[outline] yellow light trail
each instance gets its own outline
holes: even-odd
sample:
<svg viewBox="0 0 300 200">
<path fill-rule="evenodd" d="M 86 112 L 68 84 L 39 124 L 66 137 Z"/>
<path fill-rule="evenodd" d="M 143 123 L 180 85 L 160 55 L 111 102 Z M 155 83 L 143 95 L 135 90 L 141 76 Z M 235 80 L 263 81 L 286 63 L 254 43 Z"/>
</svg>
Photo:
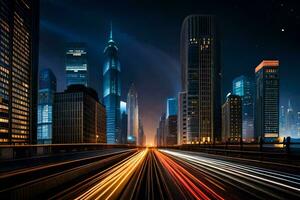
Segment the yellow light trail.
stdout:
<svg viewBox="0 0 300 200">
<path fill-rule="evenodd" d="M 97 184 L 76 198 L 76 200 L 83 199 L 117 199 L 120 193 L 123 189 L 128 181 L 135 171 L 144 161 L 148 152 L 148 148 L 135 154 L 131 157 L 125 161 L 116 165 L 108 170 L 102 175 L 104 178 Z"/>
</svg>

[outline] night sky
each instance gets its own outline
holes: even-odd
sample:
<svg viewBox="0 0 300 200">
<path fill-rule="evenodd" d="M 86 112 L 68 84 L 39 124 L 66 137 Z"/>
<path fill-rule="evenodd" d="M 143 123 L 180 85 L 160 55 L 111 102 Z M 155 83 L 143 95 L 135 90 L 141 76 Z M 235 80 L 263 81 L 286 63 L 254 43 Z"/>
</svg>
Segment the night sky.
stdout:
<svg viewBox="0 0 300 200">
<path fill-rule="evenodd" d="M 166 99 L 177 95 L 180 90 L 180 71 L 179 56 L 180 32 L 183 19 L 189 14 L 213 14 L 217 16 L 220 30 L 222 71 L 223 75 L 222 88 L 222 98 L 231 90 L 231 82 L 235 77 L 243 74 L 254 77 L 254 69 L 262 59 L 279 59 L 281 74 L 281 105 L 285 105 L 290 98 L 296 111 L 300 110 L 300 2 L 294 1 L 265 0 L 255 1 L 230 0 L 222 1 L 207 0 L 183 1 L 145 1 L 139 0 L 135 1 L 91 0 L 41 0 L 40 21 L 40 57 L 39 68 L 51 68 L 57 77 L 59 91 L 65 90 L 64 55 L 65 46 L 67 42 L 85 42 L 88 47 L 89 74 L 90 78 L 89 85 L 98 91 L 99 97 L 102 98 L 102 73 L 103 51 L 108 39 L 111 20 L 113 24 L 113 37 L 119 48 L 122 76 L 122 100 L 126 100 L 126 96 L 130 85 L 134 82 L 139 95 L 139 107 L 143 122 L 148 144 L 152 143 L 160 115 L 166 110 Z"/>
</svg>

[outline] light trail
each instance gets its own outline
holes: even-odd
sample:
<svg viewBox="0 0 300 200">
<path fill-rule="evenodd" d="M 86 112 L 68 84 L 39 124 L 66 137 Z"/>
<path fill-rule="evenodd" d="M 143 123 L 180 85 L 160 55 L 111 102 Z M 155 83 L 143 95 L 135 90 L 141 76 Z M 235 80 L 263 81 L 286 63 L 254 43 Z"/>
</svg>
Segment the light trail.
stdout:
<svg viewBox="0 0 300 200">
<path fill-rule="evenodd" d="M 178 183 L 180 184 L 188 191 L 192 194 L 194 198 L 207 200 L 212 198 L 221 200 L 225 199 L 219 195 L 205 184 L 185 169 L 174 161 L 165 155 L 157 151 L 154 151 L 156 156 L 158 157 L 158 159 L 169 172 Z"/>
<path fill-rule="evenodd" d="M 76 198 L 77 199 L 117 199 L 123 189 L 126 185 L 130 178 L 138 167 L 142 164 L 148 152 L 148 148 L 135 154 L 128 159 L 118 164 L 111 168 L 101 175 L 102 176 L 104 177 L 101 181 Z"/>
<path fill-rule="evenodd" d="M 221 180 L 225 178 L 232 180 L 238 183 L 237 187 L 239 188 L 243 186 L 249 187 L 255 190 L 275 198 L 281 198 L 282 192 L 299 197 L 300 197 L 300 180 L 299 176 L 291 174 L 266 169 L 243 164 L 220 160 L 206 157 L 186 152 L 169 150 L 159 150 L 162 152 L 170 156 L 183 162 L 188 163 L 193 166 L 197 169 Z M 277 190 L 277 193 L 272 192 Z"/>
</svg>

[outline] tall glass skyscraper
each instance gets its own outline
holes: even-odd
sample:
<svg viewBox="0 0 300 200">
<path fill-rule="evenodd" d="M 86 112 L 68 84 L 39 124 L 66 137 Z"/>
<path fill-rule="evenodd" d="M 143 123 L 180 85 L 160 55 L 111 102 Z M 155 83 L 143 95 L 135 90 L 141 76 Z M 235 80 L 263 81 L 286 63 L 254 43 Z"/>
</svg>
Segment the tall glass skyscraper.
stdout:
<svg viewBox="0 0 300 200">
<path fill-rule="evenodd" d="M 25 144 L 36 143 L 36 120 L 37 86 L 38 55 L 39 11 L 39 0 L 1 0 L 0 3 L 0 86 L 0 144 Z"/>
<path fill-rule="evenodd" d="M 279 137 L 279 60 L 264 60 L 255 68 L 256 80 L 256 109 L 255 116 L 256 114 L 255 123 L 255 136 L 257 139 L 260 138 L 271 141 Z"/>
<path fill-rule="evenodd" d="M 242 135 L 243 141 L 245 141 L 249 142 L 253 140 L 254 135 L 254 97 L 253 92 L 254 94 L 253 82 L 249 77 L 243 76 L 239 76 L 233 80 L 232 87 L 233 94 L 236 95 L 240 96 L 242 101 L 242 124 Z"/>
<path fill-rule="evenodd" d="M 56 78 L 52 71 L 49 69 L 44 69 L 40 71 L 39 80 L 38 104 L 38 117 L 37 138 L 37 143 L 40 144 L 51 144 L 52 142 L 52 114 L 53 106 L 54 94 L 56 91 Z"/>
<path fill-rule="evenodd" d="M 127 103 L 123 101 L 120 102 L 121 119 L 121 136 L 120 143 L 125 144 L 127 144 L 127 136 L 128 122 L 127 105 Z"/>
<path fill-rule="evenodd" d="M 105 59 L 103 69 L 103 102 L 106 108 L 106 113 L 107 119 L 106 121 L 107 125 L 106 129 L 107 135 L 107 143 L 110 144 L 120 143 L 119 139 L 120 137 L 120 115 L 121 117 L 120 108 L 121 84 L 120 74 L 121 70 L 118 55 L 118 49 L 113 39 L 112 35 L 112 31 L 111 29 L 109 40 L 107 45 L 104 51 Z"/>
<path fill-rule="evenodd" d="M 87 56 L 87 52 L 86 45 L 83 43 L 69 43 L 66 50 L 65 65 L 66 78 L 66 82 L 67 86 L 77 84 L 79 84 L 87 86 L 88 84 L 88 69 Z"/>
<path fill-rule="evenodd" d="M 220 88 L 221 70 L 219 52 L 219 45 L 218 41 L 216 20 L 215 16 L 205 15 L 193 15 L 186 17 L 182 25 L 181 36 L 181 49 L 182 83 L 182 92 L 186 92 L 186 102 L 187 136 L 187 143 L 212 143 L 221 139 L 221 96 Z M 181 117 L 182 121 L 185 118 Z"/>
<path fill-rule="evenodd" d="M 135 85 L 132 85 L 129 90 L 127 97 L 127 104 L 128 122 L 128 132 L 127 130 L 128 137 L 127 139 L 129 143 L 132 143 L 139 144 L 138 137 L 139 127 L 139 123 L 138 98 L 137 92 L 134 86 Z"/>
<path fill-rule="evenodd" d="M 177 115 L 178 106 L 177 101 L 177 99 L 175 98 L 171 98 L 167 99 L 167 117 Z"/>
</svg>

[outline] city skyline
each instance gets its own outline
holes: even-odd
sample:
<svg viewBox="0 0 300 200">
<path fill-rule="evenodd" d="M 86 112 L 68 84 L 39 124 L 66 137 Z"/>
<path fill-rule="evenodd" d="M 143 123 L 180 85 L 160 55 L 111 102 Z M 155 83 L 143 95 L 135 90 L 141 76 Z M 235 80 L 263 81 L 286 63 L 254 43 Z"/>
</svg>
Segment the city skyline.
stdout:
<svg viewBox="0 0 300 200">
<path fill-rule="evenodd" d="M 168 14 L 164 14 L 167 3 L 160 3 L 157 8 L 151 3 L 140 4 L 134 1 L 103 3 L 96 1 L 90 1 L 90 7 L 85 7 L 82 1 L 72 2 L 72 9 L 66 6 L 71 2 L 41 1 L 41 25 L 40 68 L 48 67 L 55 71 L 58 81 L 58 91 L 63 91 L 66 87 L 62 82 L 63 64 L 64 60 L 62 50 L 66 43 L 75 41 L 86 42 L 90 50 L 91 86 L 101 95 L 101 70 L 103 59 L 102 51 L 104 47 L 109 30 L 110 20 L 114 26 L 114 34 L 117 39 L 120 50 L 120 60 L 124 69 L 122 76 L 122 93 L 121 100 L 125 100 L 131 82 L 140 83 L 136 86 L 140 94 L 140 111 L 144 117 L 143 122 L 146 135 L 149 134 L 148 140 L 153 140 L 161 110 L 165 109 L 165 99 L 170 96 L 176 96 L 180 89 L 179 40 L 180 30 L 183 18 L 192 13 L 207 14 L 213 14 L 217 16 L 220 27 L 220 32 L 222 37 L 221 54 L 223 72 L 222 83 L 222 98 L 224 103 L 225 96 L 231 89 L 231 83 L 234 78 L 241 75 L 251 76 L 254 80 L 254 69 L 261 60 L 268 58 L 275 58 L 281 60 L 281 104 L 285 104 L 289 98 L 298 103 L 300 97 L 294 84 L 297 80 L 299 60 L 295 57 L 299 47 L 296 37 L 299 11 L 292 2 L 254 2 L 246 6 L 239 2 L 219 3 L 220 6 L 214 7 L 214 2 L 194 1 L 188 1 L 185 5 L 176 0 Z M 138 24 L 144 24 L 142 19 L 146 20 L 148 26 L 143 26 L 147 33 L 140 31 Z M 84 13 L 79 18 L 70 14 L 79 10 Z M 129 17 L 123 9 L 124 5 L 128 6 L 128 11 L 133 12 Z M 133 15 L 150 16 L 151 18 L 135 19 Z M 257 10 L 257 16 L 250 15 L 251 8 Z M 60 12 L 54 16 L 51 11 L 64 9 L 64 12 Z M 43 45 L 46 41 L 52 42 L 46 49 Z M 138 12 L 145 7 L 149 10 L 144 13 Z M 136 52 L 135 59 L 131 59 L 131 52 Z M 141 78 L 146 69 L 148 76 Z M 295 105 L 295 111 L 299 110 L 300 105 Z M 151 81 L 153 76 L 157 79 L 153 84 Z M 294 74 L 289 74 L 289 70 L 295 70 Z M 257 31 L 264 27 L 265 31 Z M 246 51 L 239 51 L 242 47 Z M 110 10 L 109 14 L 104 10 Z M 142 67 L 139 63 L 145 63 Z M 103 12 L 97 11 L 102 8 Z M 250 21 L 247 16 L 251 16 Z"/>
</svg>

